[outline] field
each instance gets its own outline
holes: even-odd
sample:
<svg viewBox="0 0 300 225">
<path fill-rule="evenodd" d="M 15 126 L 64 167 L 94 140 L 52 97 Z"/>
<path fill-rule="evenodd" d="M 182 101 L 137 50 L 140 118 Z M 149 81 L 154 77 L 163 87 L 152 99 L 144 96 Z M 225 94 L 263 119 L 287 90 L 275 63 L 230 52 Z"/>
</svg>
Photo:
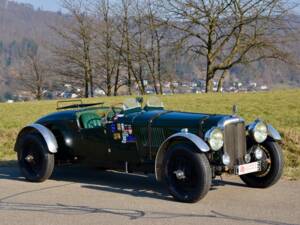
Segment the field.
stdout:
<svg viewBox="0 0 300 225">
<path fill-rule="evenodd" d="M 291 179 L 300 179 L 300 89 L 294 89 L 292 90 L 281 90 L 269 92 L 249 93 L 241 93 L 237 94 L 231 93 L 221 94 L 217 93 L 207 94 L 191 94 L 168 96 L 161 96 L 166 108 L 176 110 L 196 112 L 219 113 L 230 114 L 232 109 L 233 104 L 238 105 L 238 114 L 246 119 L 247 123 L 259 118 L 269 123 L 279 130 L 283 137 L 282 146 L 284 150 L 285 158 L 285 177 Z M 19 130 L 25 125 L 33 122 L 41 116 L 54 111 L 56 107 L 56 101 L 42 101 L 40 102 L 32 102 L 8 104 L 0 104 L 0 160 L 3 163 L 15 160 L 16 157 L 13 151 L 14 141 Z M 85 102 L 104 101 L 106 105 L 121 102 L 125 97 L 104 97 L 96 99 L 90 99 Z"/>
</svg>

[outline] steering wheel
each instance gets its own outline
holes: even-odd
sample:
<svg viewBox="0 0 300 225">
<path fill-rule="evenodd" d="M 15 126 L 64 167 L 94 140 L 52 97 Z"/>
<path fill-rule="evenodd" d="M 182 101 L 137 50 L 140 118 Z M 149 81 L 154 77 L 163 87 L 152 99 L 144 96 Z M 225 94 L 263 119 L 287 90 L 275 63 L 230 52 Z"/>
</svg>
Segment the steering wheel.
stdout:
<svg viewBox="0 0 300 225">
<path fill-rule="evenodd" d="M 106 121 L 108 121 L 112 120 L 112 119 L 123 111 L 124 105 L 125 107 L 127 106 L 123 103 L 117 103 L 113 105 L 112 105 L 107 113 L 106 117 Z M 113 115 L 109 115 L 112 113 L 113 113 Z M 117 107 L 117 106 L 121 106 L 122 107 Z"/>
</svg>

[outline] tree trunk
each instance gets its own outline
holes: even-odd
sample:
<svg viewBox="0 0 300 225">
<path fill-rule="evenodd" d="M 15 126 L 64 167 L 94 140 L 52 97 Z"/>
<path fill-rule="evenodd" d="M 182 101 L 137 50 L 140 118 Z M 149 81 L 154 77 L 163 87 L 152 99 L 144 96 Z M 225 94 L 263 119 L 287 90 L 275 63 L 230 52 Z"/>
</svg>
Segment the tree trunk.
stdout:
<svg viewBox="0 0 300 225">
<path fill-rule="evenodd" d="M 94 83 L 93 79 L 92 72 L 90 72 L 90 96 L 93 97 L 94 97 Z"/>
<path fill-rule="evenodd" d="M 132 95 L 132 89 L 131 84 L 132 86 L 131 79 L 131 72 L 129 68 L 127 69 L 129 69 L 128 74 L 128 82 L 127 80 L 128 91 L 129 95 Z"/>
<path fill-rule="evenodd" d="M 213 84 L 212 80 L 214 76 L 214 74 L 208 70 L 207 74 L 206 75 L 206 88 L 205 92 L 207 93 L 213 91 Z"/>
<path fill-rule="evenodd" d="M 161 76 L 161 56 L 160 41 L 158 36 L 157 39 L 157 70 L 158 78 L 159 86 L 160 94 L 163 94 L 163 88 Z"/>
<path fill-rule="evenodd" d="M 145 94 L 145 88 L 143 76 L 142 77 L 143 71 L 141 63 L 139 66 L 139 79 L 141 83 L 141 87 L 140 85 L 141 89 L 140 91 L 142 96 L 143 95 Z"/>
<path fill-rule="evenodd" d="M 116 73 L 115 81 L 114 86 L 114 96 L 117 96 L 118 94 L 118 90 L 119 80 L 120 70 L 119 65 L 118 65 Z"/>
<path fill-rule="evenodd" d="M 84 74 L 85 72 L 85 77 L 84 81 L 85 87 L 85 93 L 84 94 L 85 98 L 88 98 L 89 96 L 89 80 L 87 71 L 85 68 Z"/>
<path fill-rule="evenodd" d="M 111 73 L 110 64 L 109 66 L 110 61 L 108 56 L 107 54 L 106 63 L 106 90 L 107 88 L 106 93 L 107 96 L 111 96 L 111 91 L 112 87 L 111 82 Z"/>
<path fill-rule="evenodd" d="M 40 86 L 39 83 L 37 87 L 36 98 L 38 101 L 42 99 L 42 91 Z"/>
<path fill-rule="evenodd" d="M 227 70 L 224 70 L 218 82 L 217 92 L 221 92 L 222 90 L 224 79 L 227 72 L 225 71 Z"/>
<path fill-rule="evenodd" d="M 207 93 L 212 91 L 212 81 L 208 76 L 206 79 L 206 88 L 205 92 Z"/>
</svg>

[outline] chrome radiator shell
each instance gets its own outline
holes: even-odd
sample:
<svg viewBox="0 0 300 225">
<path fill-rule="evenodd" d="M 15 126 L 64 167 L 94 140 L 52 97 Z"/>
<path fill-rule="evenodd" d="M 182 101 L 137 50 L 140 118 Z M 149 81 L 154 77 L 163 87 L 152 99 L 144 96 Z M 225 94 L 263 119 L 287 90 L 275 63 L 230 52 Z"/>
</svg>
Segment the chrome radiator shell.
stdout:
<svg viewBox="0 0 300 225">
<path fill-rule="evenodd" d="M 231 160 L 230 159 L 230 163 L 228 166 L 229 169 L 233 169 L 236 165 L 240 165 L 245 163 L 244 161 L 244 157 L 246 153 L 246 135 L 245 124 L 244 120 L 241 119 L 237 117 L 232 117 L 222 121 L 220 125 L 222 127 L 224 134 L 224 145 L 223 149 L 224 153 L 228 154 Z"/>
</svg>

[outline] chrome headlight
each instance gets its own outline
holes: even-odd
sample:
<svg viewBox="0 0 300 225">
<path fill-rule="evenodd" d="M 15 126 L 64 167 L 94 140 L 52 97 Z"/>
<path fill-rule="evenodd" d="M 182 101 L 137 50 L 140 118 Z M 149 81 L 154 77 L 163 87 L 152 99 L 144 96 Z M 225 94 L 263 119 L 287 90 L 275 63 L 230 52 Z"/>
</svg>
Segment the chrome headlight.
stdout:
<svg viewBox="0 0 300 225">
<path fill-rule="evenodd" d="M 209 144 L 212 150 L 217 151 L 221 149 L 223 147 L 224 141 L 223 133 L 221 129 L 219 128 L 213 128 L 208 131 L 207 131 L 205 135 L 205 139 Z"/>
<path fill-rule="evenodd" d="M 265 141 L 267 139 L 268 133 L 268 129 L 265 123 L 264 123 L 260 121 L 256 121 L 250 128 L 250 131 L 254 139 L 257 143 L 261 143 Z"/>
</svg>

